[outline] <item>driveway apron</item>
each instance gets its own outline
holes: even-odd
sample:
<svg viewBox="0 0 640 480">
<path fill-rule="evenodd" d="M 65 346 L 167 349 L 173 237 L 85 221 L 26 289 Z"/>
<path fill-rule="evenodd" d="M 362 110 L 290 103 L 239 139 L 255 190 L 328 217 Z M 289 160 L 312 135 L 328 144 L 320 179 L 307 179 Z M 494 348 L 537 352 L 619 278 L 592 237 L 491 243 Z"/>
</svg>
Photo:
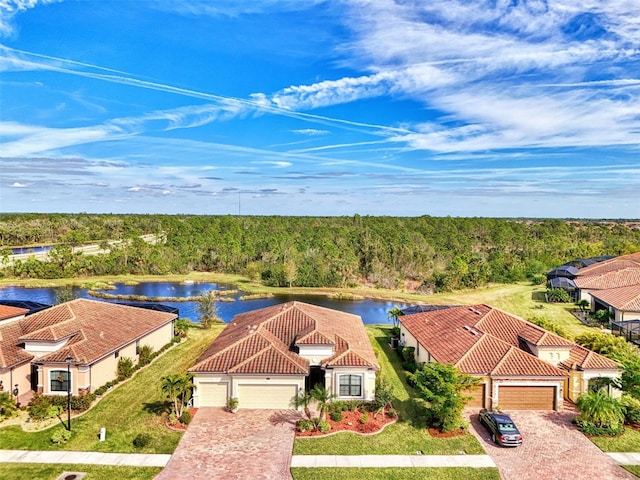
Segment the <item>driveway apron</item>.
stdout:
<svg viewBox="0 0 640 480">
<path fill-rule="evenodd" d="M 200 408 L 197 412 L 175 451 L 164 470 L 157 476 L 155 480 L 187 479 L 191 480 L 206 479 L 246 479 L 291 480 L 290 465 L 294 437 L 294 425 L 300 414 L 294 411 L 254 410 L 239 410 L 235 415 L 220 408 Z"/>
<path fill-rule="evenodd" d="M 496 446 L 490 439 L 490 435 L 484 426 L 479 423 L 477 414 L 471 414 L 471 429 L 498 467 L 502 480 L 571 480 L 576 479 L 623 480 L 638 479 L 626 471 L 597 447 L 571 423 L 576 414 L 574 411 L 555 412 L 551 411 L 517 411 L 508 413 L 517 425 L 524 438 L 522 446 L 513 448 Z"/>
</svg>

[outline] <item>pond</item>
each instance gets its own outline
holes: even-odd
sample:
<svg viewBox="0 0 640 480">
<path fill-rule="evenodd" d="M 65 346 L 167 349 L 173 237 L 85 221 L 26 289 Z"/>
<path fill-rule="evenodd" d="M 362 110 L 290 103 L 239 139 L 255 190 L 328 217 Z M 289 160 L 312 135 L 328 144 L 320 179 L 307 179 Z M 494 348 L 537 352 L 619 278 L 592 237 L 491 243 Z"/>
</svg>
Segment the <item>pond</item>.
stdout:
<svg viewBox="0 0 640 480">
<path fill-rule="evenodd" d="M 406 308 L 408 304 L 371 299 L 357 300 L 341 300 L 315 295 L 279 295 L 269 298 L 241 301 L 242 291 L 224 297 L 235 301 L 218 301 L 218 316 L 228 323 L 237 314 L 294 300 L 317 305 L 361 316 L 365 324 L 389 324 L 388 311 L 394 307 Z M 116 284 L 114 289 L 96 291 L 116 295 L 137 295 L 149 297 L 197 297 L 209 291 L 235 290 L 233 285 L 210 283 L 145 282 L 134 285 Z M 28 300 L 51 305 L 56 303 L 55 288 L 29 288 L 10 286 L 0 289 L 0 300 Z M 181 318 L 187 318 L 194 321 L 199 321 L 196 301 L 178 302 L 158 302 L 177 308 Z M 75 297 L 122 303 L 131 303 L 124 300 L 105 300 L 90 296 L 87 289 L 73 287 Z"/>
</svg>

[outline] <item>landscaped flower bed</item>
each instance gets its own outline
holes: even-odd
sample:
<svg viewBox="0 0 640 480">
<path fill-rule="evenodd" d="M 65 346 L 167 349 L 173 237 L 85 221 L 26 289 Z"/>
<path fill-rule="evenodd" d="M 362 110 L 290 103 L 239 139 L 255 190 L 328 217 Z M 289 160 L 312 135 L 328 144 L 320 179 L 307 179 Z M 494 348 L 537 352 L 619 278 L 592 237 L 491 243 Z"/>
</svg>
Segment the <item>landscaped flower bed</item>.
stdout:
<svg viewBox="0 0 640 480">
<path fill-rule="evenodd" d="M 353 411 L 342 411 L 342 419 L 338 421 L 334 420 L 328 415 L 326 421 L 331 427 L 328 431 L 322 432 L 317 429 L 312 429 L 301 431 L 299 427 L 296 430 L 296 437 L 311 437 L 324 436 L 343 431 L 348 431 L 363 434 L 372 434 L 377 433 L 383 429 L 386 425 L 393 423 L 397 420 L 397 414 L 393 408 L 387 408 L 376 414 L 373 412 L 362 412 L 358 409 Z"/>
</svg>

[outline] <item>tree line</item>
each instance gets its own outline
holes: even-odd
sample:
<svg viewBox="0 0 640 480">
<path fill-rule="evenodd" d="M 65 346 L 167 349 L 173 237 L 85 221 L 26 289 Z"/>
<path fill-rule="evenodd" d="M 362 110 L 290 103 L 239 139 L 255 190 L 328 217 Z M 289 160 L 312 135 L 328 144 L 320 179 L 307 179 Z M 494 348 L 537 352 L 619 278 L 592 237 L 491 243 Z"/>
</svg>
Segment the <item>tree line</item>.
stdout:
<svg viewBox="0 0 640 480">
<path fill-rule="evenodd" d="M 603 255 L 620 255 L 640 250 L 640 230 L 630 223 L 612 221 L 495 219 L 486 218 L 350 216 L 340 217 L 61 214 L 1 214 L 0 219 L 0 244 L 5 261 L 12 246 L 54 244 L 49 261 L 31 259 L 4 266 L 0 275 L 23 278 L 56 278 L 127 274 L 161 275 L 194 271 L 210 271 L 241 274 L 273 286 L 340 287 L 366 284 L 387 288 L 397 288 L 408 284 L 425 291 L 443 291 L 476 287 L 495 282 L 506 283 L 527 280 L 542 283 L 546 271 L 571 259 Z M 72 247 L 92 243 L 105 246 L 111 240 L 124 240 L 120 244 L 109 246 L 108 254 L 88 255 L 73 251 Z M 159 242 L 149 244 L 139 237 L 143 234 L 156 234 Z"/>
</svg>

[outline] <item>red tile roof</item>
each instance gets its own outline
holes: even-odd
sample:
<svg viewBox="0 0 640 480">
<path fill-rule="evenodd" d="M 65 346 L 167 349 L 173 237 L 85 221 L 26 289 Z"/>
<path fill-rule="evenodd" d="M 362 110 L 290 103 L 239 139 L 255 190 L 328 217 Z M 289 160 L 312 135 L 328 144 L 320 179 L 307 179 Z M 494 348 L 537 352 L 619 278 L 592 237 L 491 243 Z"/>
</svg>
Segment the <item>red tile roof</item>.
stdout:
<svg viewBox="0 0 640 480">
<path fill-rule="evenodd" d="M 29 311 L 28 309 L 16 307 L 0 304 L 0 321 L 7 320 L 13 318 L 22 316 L 27 314 Z"/>
<path fill-rule="evenodd" d="M 61 342 L 67 340 L 66 344 L 59 350 L 38 358 L 38 362 L 64 362 L 69 354 L 75 363 L 90 364 L 107 354 L 176 319 L 176 314 L 154 311 L 140 308 L 84 299 L 77 299 L 39 312 L 11 324 L 0 327 L 0 361 L 0 366 L 5 367 L 31 360 L 33 356 L 24 350 L 23 344 L 28 341 L 40 341 Z"/>
<path fill-rule="evenodd" d="M 536 377 L 548 377 L 567 376 L 564 371 L 520 348 L 523 341 L 533 346 L 569 348 L 572 356 L 581 368 L 589 369 L 596 365 L 600 368 L 618 369 L 618 365 L 602 356 L 591 352 L 594 356 L 581 358 L 580 353 L 585 349 L 572 342 L 524 320 L 483 304 L 436 311 L 420 313 L 399 317 L 401 323 L 431 355 L 437 362 L 455 364 L 461 371 L 478 375 Z"/>
<path fill-rule="evenodd" d="M 574 281 L 577 287 L 582 289 L 597 290 L 607 289 L 635 285 L 640 285 L 640 268 L 624 268 L 624 269 L 607 272 L 601 274 L 587 275 L 574 278 Z"/>
<path fill-rule="evenodd" d="M 324 345 L 333 347 L 333 355 L 322 360 L 323 367 L 344 366 L 358 366 L 378 370 L 379 366 L 360 317 L 350 314 L 299 302 L 290 302 L 236 315 L 229 324 L 197 361 L 190 371 L 197 372 L 208 372 L 258 374 L 309 374 L 309 361 L 297 354 L 294 350 L 295 345 Z"/>
<path fill-rule="evenodd" d="M 627 268 L 640 268 L 640 252 L 636 252 L 636 253 L 620 256 L 579 269 L 576 278 L 579 278 L 584 276 L 601 275 L 609 272 L 626 269 Z"/>
<path fill-rule="evenodd" d="M 640 285 L 633 285 L 629 286 L 591 292 L 590 295 L 611 306 L 618 310 L 636 312 L 640 312 Z"/>
<path fill-rule="evenodd" d="M 571 350 L 569 360 L 562 362 L 564 366 L 569 369 L 574 367 L 578 369 L 585 370 L 593 369 L 598 370 L 609 370 L 619 368 L 619 365 L 615 362 L 607 358 L 581 346 L 575 346 L 577 347 Z"/>
</svg>

